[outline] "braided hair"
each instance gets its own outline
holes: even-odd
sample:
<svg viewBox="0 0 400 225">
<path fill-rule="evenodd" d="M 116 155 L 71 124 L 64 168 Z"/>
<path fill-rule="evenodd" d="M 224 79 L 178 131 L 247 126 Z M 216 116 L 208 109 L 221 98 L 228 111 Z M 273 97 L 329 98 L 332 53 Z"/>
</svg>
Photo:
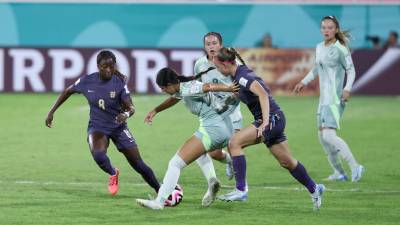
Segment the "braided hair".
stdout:
<svg viewBox="0 0 400 225">
<path fill-rule="evenodd" d="M 186 82 L 198 79 L 203 75 L 212 70 L 216 68 L 214 67 L 210 67 L 206 70 L 199 73 L 193 76 L 186 76 L 180 75 L 174 70 L 170 68 L 166 67 L 164 68 L 163 68 L 159 71 L 158 72 L 156 76 L 156 82 L 158 86 L 167 86 L 173 84 L 177 84 L 181 82 Z"/>
</svg>

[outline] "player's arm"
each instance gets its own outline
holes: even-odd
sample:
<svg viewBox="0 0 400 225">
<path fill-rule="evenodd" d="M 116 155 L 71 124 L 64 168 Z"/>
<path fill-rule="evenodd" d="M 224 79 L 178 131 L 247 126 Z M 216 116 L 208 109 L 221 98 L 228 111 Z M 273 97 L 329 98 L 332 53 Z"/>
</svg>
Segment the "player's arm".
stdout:
<svg viewBox="0 0 400 225">
<path fill-rule="evenodd" d="M 167 99 L 152 110 L 147 114 L 144 120 L 145 123 L 150 124 L 152 123 L 153 119 L 157 113 L 158 113 L 167 109 L 173 106 L 181 100 L 179 99 L 174 97 L 170 97 Z"/>
<path fill-rule="evenodd" d="M 125 121 L 135 113 L 135 109 L 132 100 L 131 96 L 122 99 L 122 112 L 118 114 L 116 120 L 118 124 L 124 123 Z"/>
<path fill-rule="evenodd" d="M 45 121 L 45 125 L 50 128 L 52 127 L 53 116 L 56 110 L 73 94 L 76 93 L 73 89 L 73 85 L 72 85 L 68 87 L 59 95 L 59 96 L 56 101 L 53 105 L 48 113 L 46 118 Z"/>
<path fill-rule="evenodd" d="M 202 89 L 204 93 L 209 92 L 238 92 L 240 88 L 238 84 L 235 82 L 234 82 L 230 85 L 229 86 L 221 83 L 209 83 L 203 84 L 203 85 Z"/>
<path fill-rule="evenodd" d="M 302 91 L 302 89 L 306 86 L 317 77 L 318 73 L 317 65 L 315 63 L 313 67 L 306 76 L 298 83 L 296 85 L 293 90 L 296 94 Z"/>
<path fill-rule="evenodd" d="M 340 51 L 340 57 L 339 57 L 341 65 L 342 65 L 346 72 L 347 79 L 346 80 L 346 84 L 344 88 L 343 93 L 341 97 L 342 100 L 346 102 L 349 100 L 350 96 L 350 92 L 352 88 L 355 78 L 355 70 L 350 51 Z"/>
<path fill-rule="evenodd" d="M 263 121 L 261 125 L 259 127 L 257 133 L 257 137 L 260 137 L 262 134 L 265 128 L 269 123 L 269 112 L 270 114 L 269 101 L 268 94 L 261 85 L 258 81 L 253 81 L 250 85 L 249 90 L 250 88 L 250 91 L 259 97 L 259 100 L 262 112 L 262 117 Z"/>
</svg>

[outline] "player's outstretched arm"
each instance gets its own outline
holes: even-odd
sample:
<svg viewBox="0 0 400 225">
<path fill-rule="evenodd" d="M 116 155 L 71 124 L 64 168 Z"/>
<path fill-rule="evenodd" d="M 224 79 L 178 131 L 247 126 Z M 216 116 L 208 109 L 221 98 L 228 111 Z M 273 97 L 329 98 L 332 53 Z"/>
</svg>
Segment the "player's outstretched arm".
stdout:
<svg viewBox="0 0 400 225">
<path fill-rule="evenodd" d="M 68 87 L 67 87 L 59 96 L 56 101 L 53 105 L 48 113 L 46 118 L 45 121 L 45 125 L 50 128 L 52 127 L 53 116 L 55 112 L 70 96 L 75 93 L 72 89 L 73 86 L 72 85 Z"/>
<path fill-rule="evenodd" d="M 157 113 L 161 112 L 162 111 L 171 107 L 180 101 L 181 100 L 174 97 L 170 97 L 167 99 L 159 105 L 149 112 L 146 116 L 144 120 L 144 122 L 148 124 L 152 124 L 153 119 Z"/>
<path fill-rule="evenodd" d="M 203 85 L 203 92 L 238 92 L 240 88 L 240 86 L 235 82 L 232 83 L 232 84 L 228 86 L 224 84 L 218 83 L 207 83 Z"/>
</svg>

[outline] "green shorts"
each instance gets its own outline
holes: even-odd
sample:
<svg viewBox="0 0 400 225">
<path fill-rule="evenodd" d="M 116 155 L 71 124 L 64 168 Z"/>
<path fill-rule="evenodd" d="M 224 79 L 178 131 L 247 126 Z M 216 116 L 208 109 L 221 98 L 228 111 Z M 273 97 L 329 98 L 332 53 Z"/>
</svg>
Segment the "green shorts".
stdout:
<svg viewBox="0 0 400 225">
<path fill-rule="evenodd" d="M 201 140 L 206 150 L 207 151 L 211 151 L 216 149 L 220 149 L 225 147 L 228 145 L 230 137 L 232 136 L 234 131 L 233 130 L 232 123 L 229 117 L 225 117 L 222 121 L 216 123 L 210 124 L 200 124 L 200 126 L 196 132 L 194 134 L 197 138 Z"/>
<path fill-rule="evenodd" d="M 317 123 L 319 128 L 322 127 L 340 129 L 340 125 L 339 123 L 344 111 L 345 107 L 345 103 L 344 102 L 339 104 L 329 105 L 320 106 L 319 111 L 317 114 Z"/>
</svg>

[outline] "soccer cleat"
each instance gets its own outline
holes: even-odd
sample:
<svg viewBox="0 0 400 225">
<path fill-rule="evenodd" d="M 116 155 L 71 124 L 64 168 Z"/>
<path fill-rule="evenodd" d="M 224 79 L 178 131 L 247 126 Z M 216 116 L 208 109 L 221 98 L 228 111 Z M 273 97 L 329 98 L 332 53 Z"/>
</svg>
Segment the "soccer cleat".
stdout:
<svg viewBox="0 0 400 225">
<path fill-rule="evenodd" d="M 218 200 L 219 199 L 223 201 L 229 201 L 227 202 L 236 201 L 246 201 L 248 197 L 247 191 L 241 191 L 235 188 L 234 190 L 224 195 L 218 196 Z"/>
<path fill-rule="evenodd" d="M 332 174 L 323 180 L 328 181 L 348 181 L 348 177 L 344 174 L 336 173 L 334 173 Z"/>
<path fill-rule="evenodd" d="M 119 188 L 118 187 L 118 183 L 119 171 L 116 167 L 115 170 L 116 174 L 111 176 L 110 175 L 108 189 L 112 196 L 113 195 L 117 194 Z"/>
<path fill-rule="evenodd" d="M 319 210 L 321 206 L 322 202 L 322 196 L 325 190 L 325 186 L 322 184 L 316 184 L 315 192 L 311 194 L 311 198 L 313 203 L 314 210 Z"/>
<path fill-rule="evenodd" d="M 234 173 L 233 166 L 232 162 L 228 163 L 226 165 L 226 169 L 225 173 L 226 171 L 226 175 L 228 179 L 228 180 L 232 180 L 234 176 Z"/>
<path fill-rule="evenodd" d="M 220 184 L 218 180 L 215 178 L 211 178 L 210 184 L 207 191 L 202 200 L 202 206 L 207 207 L 211 205 L 214 201 L 216 197 L 216 195 L 220 188 Z"/>
<path fill-rule="evenodd" d="M 363 166 L 362 165 L 358 165 L 356 169 L 352 170 L 352 182 L 357 182 L 361 179 L 362 175 L 363 174 L 365 170 Z"/>
<path fill-rule="evenodd" d="M 162 210 L 164 207 L 164 205 L 159 203 L 158 201 L 154 200 L 140 199 L 136 199 L 137 204 L 144 207 L 155 210 Z"/>
</svg>

